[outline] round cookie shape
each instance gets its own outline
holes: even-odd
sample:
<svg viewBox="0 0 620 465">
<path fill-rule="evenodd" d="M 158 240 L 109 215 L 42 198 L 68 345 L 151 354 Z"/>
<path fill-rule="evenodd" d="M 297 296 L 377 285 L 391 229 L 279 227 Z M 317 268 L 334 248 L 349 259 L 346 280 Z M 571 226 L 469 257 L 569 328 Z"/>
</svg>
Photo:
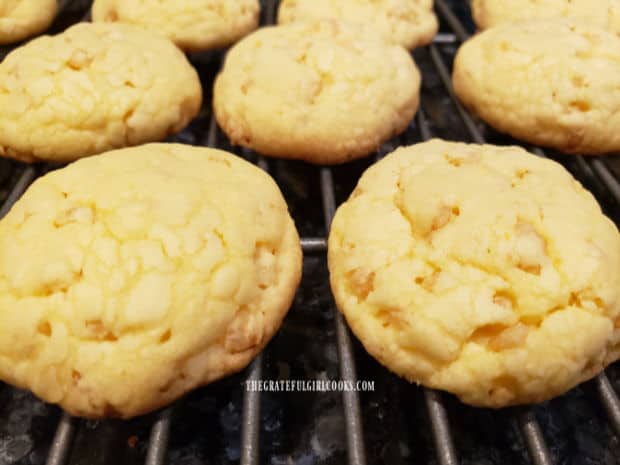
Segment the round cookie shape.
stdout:
<svg viewBox="0 0 620 465">
<path fill-rule="evenodd" d="M 69 161 L 113 149 L 159 140 L 184 128 L 201 108 L 202 91 L 198 75 L 181 51 L 165 38 L 133 26 L 114 24 L 81 23 L 56 36 L 42 36 L 11 52 L 0 65 L 0 155 L 30 162 L 42 160 Z"/>
<path fill-rule="evenodd" d="M 620 236 L 615 225 L 603 215 L 594 198 L 559 164 L 530 154 L 520 148 L 433 141 L 397 150 L 366 171 L 349 199 L 337 211 L 327 245 L 331 285 L 338 306 L 369 353 L 394 372 L 414 382 L 456 394 L 464 402 L 478 406 L 496 407 L 544 401 L 592 377 L 620 356 Z"/>
<path fill-rule="evenodd" d="M 0 379 L 19 387 L 27 388 L 46 401 L 58 404 L 71 414 L 87 417 L 132 417 L 166 405 L 188 391 L 243 369 L 276 332 L 292 301 L 301 273 L 301 250 L 298 235 L 277 184 L 262 170 L 226 152 L 173 144 L 150 144 L 85 158 L 36 180 L 0 224 Z"/>
<path fill-rule="evenodd" d="M 616 33 L 620 33 L 620 0 L 539 0 L 535 1 L 527 0 L 472 0 L 471 4 L 472 16 L 479 29 L 484 29 L 504 23 L 508 23 L 531 19 L 548 19 L 561 17 L 582 19 L 589 22 L 594 26 L 600 27 Z"/>
<path fill-rule="evenodd" d="M 146 0 L 95 0 L 92 9 L 93 22 L 117 22 L 137 25 L 166 36 L 182 49 L 189 51 L 203 51 L 227 46 L 235 42 L 256 28 L 259 21 L 260 5 L 258 0 L 179 0 L 172 1 Z"/>
<path fill-rule="evenodd" d="M 359 26 L 333 20 L 325 20 L 317 22 L 304 22 L 260 29 L 242 40 L 230 50 L 214 87 L 214 110 L 218 123 L 233 143 L 247 147 L 268 156 L 306 160 L 313 163 L 334 164 L 365 156 L 378 148 L 381 143 L 404 130 L 417 110 L 419 101 L 420 75 L 411 57 L 404 48 L 387 42 Z"/>
<path fill-rule="evenodd" d="M 50 26 L 56 16 L 58 7 L 57 0 L 0 0 L 0 45 L 15 43 L 44 31 Z"/>
<path fill-rule="evenodd" d="M 438 31 L 438 22 L 433 10 L 433 0 L 382 0 L 378 1 L 362 0 L 283 0 L 280 4 L 278 14 L 278 24 L 285 24 L 298 21 L 313 20 L 328 18 L 338 19 L 367 25 L 391 40 L 409 49 L 428 44 Z"/>
<path fill-rule="evenodd" d="M 620 113 L 617 108 L 620 103 L 620 36 L 575 20 L 557 19 L 553 20 L 535 20 L 512 24 L 501 25 L 485 31 L 466 42 L 459 50 L 454 63 L 453 80 L 455 93 L 464 104 L 494 128 L 521 140 L 566 152 L 593 155 L 620 152 Z"/>
</svg>

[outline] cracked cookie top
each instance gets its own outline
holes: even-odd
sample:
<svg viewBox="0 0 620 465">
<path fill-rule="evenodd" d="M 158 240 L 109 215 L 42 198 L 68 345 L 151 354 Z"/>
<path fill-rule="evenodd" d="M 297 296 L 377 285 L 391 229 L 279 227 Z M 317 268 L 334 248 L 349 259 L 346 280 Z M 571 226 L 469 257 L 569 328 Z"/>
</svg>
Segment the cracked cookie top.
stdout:
<svg viewBox="0 0 620 465">
<path fill-rule="evenodd" d="M 275 182 L 260 169 L 226 152 L 180 145 L 151 144 L 86 158 L 37 179 L 0 223 L 0 379 L 27 389 L 49 402 L 56 403 L 72 414 L 89 417 L 113 416 L 130 417 L 164 406 L 189 390 L 242 369 L 261 350 L 277 330 L 292 301 L 301 273 L 301 251 L 298 236 L 285 202 Z"/>
<path fill-rule="evenodd" d="M 388 368 L 412 381 L 453 393 L 469 404 L 494 407 L 542 401 L 560 394 L 591 377 L 620 356 L 620 237 L 616 226 L 604 215 L 595 200 L 560 164 L 530 154 L 520 148 L 461 144 L 435 140 L 395 151 L 366 171 L 348 201 L 338 209 L 329 238 L 329 262 L 331 285 L 339 308 L 368 351 Z"/>
<path fill-rule="evenodd" d="M 202 51 L 230 45 L 257 27 L 259 20 L 260 6 L 258 0 L 176 0 L 172 1 L 150 0 L 95 0 L 92 9 L 93 22 L 117 22 L 137 25 L 164 35 L 184 50 L 195 51 Z"/>
<path fill-rule="evenodd" d="M 13 51 L 0 64 L 0 155 L 30 162 L 41 160 L 68 161 L 112 149 L 160 140 L 181 130 L 197 113 L 201 105 L 202 91 L 198 76 L 181 51 L 165 38 L 133 26 L 114 24 L 80 23 L 55 36 L 40 37 Z"/>
<path fill-rule="evenodd" d="M 410 49 L 429 43 L 437 32 L 438 26 L 437 19 L 433 11 L 433 0 L 285 0 L 280 2 L 278 17 L 278 23 L 283 24 L 299 21 L 314 20 L 326 18 L 333 18 L 367 25 L 391 40 Z"/>
<path fill-rule="evenodd" d="M 518 139 L 570 153 L 593 155 L 620 152 L 620 37 L 582 20 L 557 18 L 532 20 L 511 24 L 502 24 L 476 35 L 462 45 L 454 61 L 453 82 L 456 95 L 469 108 L 497 130 L 509 134 Z"/>
<path fill-rule="evenodd" d="M 404 48 L 387 42 L 361 26 L 330 20 L 263 28 L 246 37 L 230 50 L 214 86 L 214 109 L 219 124 L 233 142 L 270 156 L 301 159 L 316 163 L 340 163 L 370 154 L 384 141 L 405 129 L 417 109 L 419 100 L 420 75 L 411 57 Z"/>
<path fill-rule="evenodd" d="M 58 8 L 57 0 L 0 0 L 0 44 L 9 44 L 25 39 L 41 32 L 48 28 L 56 16 Z"/>
</svg>

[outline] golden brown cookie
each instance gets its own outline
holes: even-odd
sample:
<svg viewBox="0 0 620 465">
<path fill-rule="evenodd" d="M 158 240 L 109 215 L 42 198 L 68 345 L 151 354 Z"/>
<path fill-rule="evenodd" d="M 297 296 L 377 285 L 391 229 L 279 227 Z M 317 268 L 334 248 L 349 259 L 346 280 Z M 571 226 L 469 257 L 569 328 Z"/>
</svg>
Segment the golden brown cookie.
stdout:
<svg viewBox="0 0 620 465">
<path fill-rule="evenodd" d="M 389 43 L 360 26 L 332 20 L 263 28 L 243 39 L 228 52 L 223 69 L 216 79 L 214 90 L 214 108 L 217 121 L 233 143 L 247 147 L 269 156 L 307 160 L 313 163 L 330 164 L 341 163 L 367 155 L 378 148 L 382 143 L 406 128 L 417 109 L 419 101 L 420 75 L 411 57 L 404 48 Z"/>
<path fill-rule="evenodd" d="M 23 40 L 46 30 L 54 20 L 58 10 L 57 0 L 0 0 L 0 45 L 13 43 Z"/>
<path fill-rule="evenodd" d="M 281 0 L 279 8 L 278 21 L 281 25 L 293 22 L 330 18 L 365 24 L 394 42 L 410 49 L 430 43 L 437 32 L 438 26 L 437 19 L 433 11 L 433 0 Z"/>
<path fill-rule="evenodd" d="M 258 27 L 260 8 L 259 0 L 179 0 L 171 1 L 149 0 L 95 0 L 92 9 L 93 22 L 118 22 L 132 24 L 163 34 L 184 50 L 193 51 L 201 51 L 228 46 Z"/>
<path fill-rule="evenodd" d="M 329 264 L 331 285 L 339 308 L 370 354 L 391 370 L 413 382 L 454 393 L 465 402 L 479 406 L 495 407 L 544 401 L 592 377 L 620 356 L 620 236 L 615 225 L 604 215 L 594 198 L 558 163 L 529 154 L 520 148 L 435 141 L 398 149 L 366 171 L 348 201 L 337 210 L 329 238 Z"/>
<path fill-rule="evenodd" d="M 620 33 L 620 0 L 535 0 L 471 0 L 472 15 L 477 26 L 482 30 L 499 24 L 531 19 L 536 19 L 564 17 L 581 19 L 589 22 L 595 26 L 604 28 L 616 33 Z"/>
<path fill-rule="evenodd" d="M 46 401 L 58 404 L 72 414 L 88 417 L 116 416 L 127 418 L 162 407 L 192 389 L 243 369 L 270 340 L 287 312 L 300 279 L 302 258 L 298 234 L 276 183 L 260 169 L 224 151 L 170 144 L 151 144 L 88 157 L 36 180 L 0 224 L 0 379 L 29 390 Z"/>
<path fill-rule="evenodd" d="M 0 155 L 30 162 L 41 160 L 68 161 L 112 149 L 160 140 L 183 129 L 201 107 L 202 91 L 198 75 L 181 51 L 169 40 L 136 27 L 126 25 L 81 23 L 58 35 L 40 37 L 11 52 L 0 65 Z"/>
<path fill-rule="evenodd" d="M 552 20 L 538 20 L 497 26 L 473 37 L 460 48 L 455 60 L 453 75 L 454 90 L 461 101 L 495 129 L 527 142 L 557 149 L 564 152 L 594 155 L 620 152 L 620 37 L 577 20 L 556 19 Z"/>
</svg>

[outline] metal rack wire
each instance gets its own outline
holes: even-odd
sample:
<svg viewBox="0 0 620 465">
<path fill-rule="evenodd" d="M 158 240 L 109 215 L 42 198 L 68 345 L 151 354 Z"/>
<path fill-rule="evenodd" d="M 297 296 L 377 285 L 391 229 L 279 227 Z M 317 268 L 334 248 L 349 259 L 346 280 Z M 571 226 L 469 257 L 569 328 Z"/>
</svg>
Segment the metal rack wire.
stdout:
<svg viewBox="0 0 620 465">
<path fill-rule="evenodd" d="M 466 29 L 444 0 L 435 0 L 437 11 L 452 30 L 452 34 L 441 34 L 427 49 L 442 84 L 449 95 L 472 141 L 483 144 L 485 140 L 476 122 L 455 98 L 452 88 L 449 69 L 439 47 L 440 44 L 466 41 L 469 35 Z M 442 465 L 458 465 L 457 451 L 452 438 L 448 415 L 441 393 L 431 390 L 424 390 L 424 398 L 438 463 Z M 241 465 L 257 465 L 261 459 L 260 442 L 261 423 L 260 418 L 261 393 L 256 391 L 245 391 L 243 401 L 241 436 Z M 367 461 L 359 393 L 345 391 L 342 395 L 342 408 L 345 421 L 348 461 L 349 465 L 365 465 Z M 553 462 L 533 410 L 526 408 L 514 409 L 515 420 L 519 427 L 528 449 L 531 461 L 534 465 L 551 465 Z M 176 407 L 172 406 L 161 411 L 151 427 L 146 458 L 146 465 L 165 465 L 169 439 Z M 78 420 L 64 414 L 60 418 L 46 461 L 46 465 L 63 465 L 67 463 Z M 343 318 L 336 311 L 335 320 L 340 375 L 343 380 L 357 381 L 356 367 L 351 337 Z M 577 156 L 577 163 L 581 170 L 594 176 L 616 201 L 620 204 L 620 184 L 605 162 L 599 159 L 586 159 Z M 620 435 L 620 401 L 606 375 L 602 373 L 595 381 L 600 400 L 616 433 Z M 336 209 L 335 185 L 331 167 L 320 168 L 320 182 L 325 230 L 328 231 Z M 37 168 L 28 165 L 22 171 L 0 210 L 0 217 L 4 215 L 37 176 Z M 303 237 L 301 241 L 304 253 L 320 253 L 326 251 L 326 237 Z M 433 137 L 424 110 L 424 100 L 416 119 L 416 125 L 422 141 Z M 259 355 L 247 371 L 247 380 L 257 380 L 261 378 L 263 367 L 263 356 Z M 204 142 L 208 147 L 219 147 L 216 121 L 211 117 L 208 134 Z M 277 0 L 267 0 L 265 11 L 266 23 L 274 21 Z M 259 156 L 257 165 L 268 172 L 269 164 Z M 544 157 L 544 152 L 537 148 L 536 153 Z"/>
</svg>

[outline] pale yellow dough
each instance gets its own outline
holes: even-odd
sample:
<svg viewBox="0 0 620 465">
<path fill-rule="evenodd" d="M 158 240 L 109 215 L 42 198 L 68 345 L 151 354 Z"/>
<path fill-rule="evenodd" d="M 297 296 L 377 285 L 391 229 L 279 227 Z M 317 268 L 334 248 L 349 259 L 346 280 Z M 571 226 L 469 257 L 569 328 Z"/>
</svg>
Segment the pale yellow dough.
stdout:
<svg viewBox="0 0 620 465">
<path fill-rule="evenodd" d="M 0 155 L 30 162 L 41 160 L 68 161 L 112 149 L 160 140 L 183 129 L 201 108 L 202 90 L 197 73 L 180 50 L 169 40 L 136 27 L 126 25 L 81 23 L 56 36 L 45 36 L 34 40 L 10 53 L 0 65 Z"/>
<path fill-rule="evenodd" d="M 115 416 L 127 418 L 150 411 L 168 403 L 192 389 L 242 369 L 261 350 L 277 330 L 290 305 L 300 279 L 302 258 L 298 234 L 276 183 L 260 169 L 226 152 L 180 145 L 150 144 L 83 159 L 37 180 L 0 223 L 0 379 L 25 389 L 75 415 L 90 417 Z"/>
<path fill-rule="evenodd" d="M 524 141 L 557 149 L 564 152 L 591 155 L 620 152 L 620 37 L 606 31 L 575 20 L 557 19 L 553 20 L 538 20 L 498 26 L 487 30 L 466 42 L 459 50 L 454 65 L 453 80 L 455 93 L 465 105 L 496 129 Z"/>
<path fill-rule="evenodd" d="M 0 45 L 14 43 L 25 39 L 42 32 L 50 26 L 56 16 L 58 7 L 56 0 L 0 0 Z"/>
<path fill-rule="evenodd" d="M 337 210 L 329 238 L 329 264 L 331 284 L 338 305 L 352 329 L 370 353 L 391 370 L 409 380 L 453 393 L 471 405 L 495 407 L 543 401 L 562 393 L 594 375 L 620 356 L 620 239 L 616 226 L 604 215 L 593 197 L 557 163 L 531 155 L 520 148 L 473 145 L 435 141 L 399 149 L 367 170 L 349 200 Z"/>
<path fill-rule="evenodd" d="M 410 49 L 431 42 L 438 29 L 438 22 L 433 10 L 433 0 L 427 0 L 282 0 L 279 7 L 278 22 L 284 24 L 292 22 L 327 18 L 331 18 L 366 24 L 389 39 Z"/>
<path fill-rule="evenodd" d="M 620 0 L 479 0 L 471 0 L 472 15 L 477 26 L 482 30 L 499 24 L 537 18 L 553 18 L 560 17 L 579 18 L 590 22 L 595 26 L 604 28 L 616 33 L 620 33 Z"/>
<path fill-rule="evenodd" d="M 92 9 L 93 22 L 117 22 L 134 24 L 165 35 L 186 51 L 201 51 L 228 46 L 258 27 L 260 8 L 259 0 L 178 0 L 172 1 L 150 0 L 95 0 Z"/>
<path fill-rule="evenodd" d="M 217 121 L 233 143 L 247 147 L 269 156 L 300 159 L 315 163 L 329 164 L 340 163 L 367 155 L 378 148 L 381 143 L 404 130 L 414 115 L 419 103 L 420 75 L 411 57 L 404 48 L 389 43 L 360 26 L 333 20 L 324 20 L 319 22 L 305 22 L 261 29 L 245 38 L 230 50 L 214 86 L 214 108 Z"/>
</svg>

